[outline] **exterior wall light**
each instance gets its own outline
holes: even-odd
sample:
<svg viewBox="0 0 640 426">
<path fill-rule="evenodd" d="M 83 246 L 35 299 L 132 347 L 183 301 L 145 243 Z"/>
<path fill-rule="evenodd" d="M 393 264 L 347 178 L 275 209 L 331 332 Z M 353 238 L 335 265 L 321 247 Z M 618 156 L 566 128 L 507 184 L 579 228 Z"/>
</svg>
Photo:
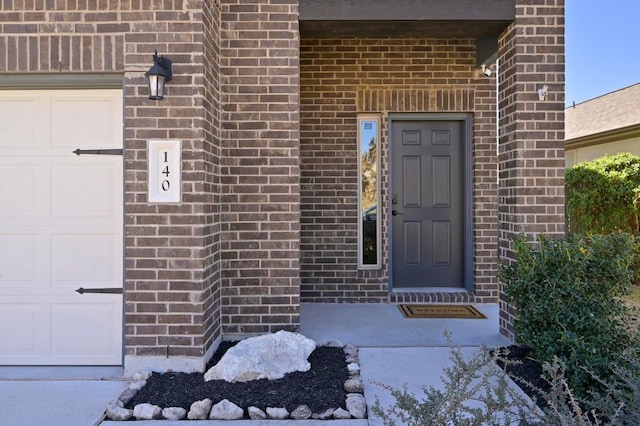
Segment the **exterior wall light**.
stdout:
<svg viewBox="0 0 640 426">
<path fill-rule="evenodd" d="M 153 59 L 154 64 L 145 75 L 149 92 L 149 99 L 160 100 L 164 98 L 164 84 L 172 79 L 172 63 L 170 59 L 163 56 L 157 56 L 157 50 L 154 54 Z"/>
<path fill-rule="evenodd" d="M 545 101 L 548 94 L 549 86 L 545 84 L 540 88 L 538 90 L 538 97 L 540 101 Z"/>
</svg>

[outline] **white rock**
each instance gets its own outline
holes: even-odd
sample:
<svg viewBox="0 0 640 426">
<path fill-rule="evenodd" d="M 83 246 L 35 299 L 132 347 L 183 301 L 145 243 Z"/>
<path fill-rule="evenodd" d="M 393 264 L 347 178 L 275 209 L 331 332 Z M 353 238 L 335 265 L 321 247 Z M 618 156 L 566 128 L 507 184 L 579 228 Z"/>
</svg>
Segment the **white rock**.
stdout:
<svg viewBox="0 0 640 426">
<path fill-rule="evenodd" d="M 298 406 L 295 410 L 291 412 L 290 417 L 295 420 L 305 420 L 310 418 L 312 414 L 312 412 L 310 408 L 306 405 L 300 405 L 302 406 Z"/>
<path fill-rule="evenodd" d="M 123 408 L 125 403 L 119 398 L 120 399 L 114 400 L 109 402 L 109 405 L 111 405 Z"/>
<path fill-rule="evenodd" d="M 287 419 L 289 417 L 289 413 L 286 408 L 281 408 L 267 407 L 266 409 L 266 413 L 268 417 L 268 418 L 272 419 L 281 420 Z"/>
<path fill-rule="evenodd" d="M 347 365 L 347 368 L 349 372 L 351 375 L 356 374 L 360 372 L 360 367 L 358 363 L 351 363 Z"/>
<path fill-rule="evenodd" d="M 224 399 L 212 406 L 209 416 L 209 420 L 235 420 L 242 419 L 244 414 L 244 410 L 240 407 L 230 401 L 226 399 Z"/>
<path fill-rule="evenodd" d="M 311 367 L 307 359 L 316 346 L 314 341 L 299 334 L 285 331 L 245 339 L 229 349 L 218 363 L 206 372 L 204 377 L 205 381 L 218 380 L 222 379 L 231 382 L 245 382 L 262 378 L 273 379 L 283 378 L 285 374 L 296 371 L 308 371 Z"/>
<path fill-rule="evenodd" d="M 136 373 L 133 376 L 133 380 L 136 381 L 147 380 L 150 376 L 151 378 L 152 372 L 150 371 L 144 371 Z"/>
<path fill-rule="evenodd" d="M 330 408 L 321 413 L 317 414 L 317 418 L 321 420 L 326 420 L 332 417 L 335 410 L 336 409 Z M 316 416 L 314 413 L 314 417 Z"/>
<path fill-rule="evenodd" d="M 162 416 L 164 419 L 171 420 L 181 420 L 185 418 L 187 413 L 187 410 L 181 407 L 167 407 L 169 408 L 164 408 L 162 411 Z"/>
<path fill-rule="evenodd" d="M 126 404 L 131 401 L 138 391 L 130 388 L 126 388 L 121 394 L 118 399 L 124 404 Z"/>
<path fill-rule="evenodd" d="M 318 346 L 323 346 L 330 347 L 339 348 L 344 346 L 342 342 L 338 340 L 331 340 L 320 345 Z"/>
<path fill-rule="evenodd" d="M 139 380 L 134 382 L 133 382 L 129 385 L 129 389 L 136 391 L 137 391 L 143 388 L 146 384 L 146 380 Z"/>
<path fill-rule="evenodd" d="M 207 398 L 199 401 L 197 401 L 191 404 L 190 409 L 186 417 L 190 420 L 206 420 L 211 409 L 213 403 L 212 403 L 211 399 Z"/>
<path fill-rule="evenodd" d="M 348 356 L 357 356 L 358 352 L 358 350 L 356 346 L 349 344 L 350 345 L 346 345 L 343 349 L 344 353 Z"/>
<path fill-rule="evenodd" d="M 267 418 L 267 416 L 265 412 L 257 407 L 252 406 L 247 409 L 250 419 L 255 420 L 263 420 Z"/>
<path fill-rule="evenodd" d="M 159 419 L 162 411 L 161 407 L 147 403 L 143 403 L 135 406 L 133 412 L 133 416 L 138 420 L 148 420 Z"/>
<path fill-rule="evenodd" d="M 354 393 L 363 392 L 363 384 L 361 380 L 357 377 L 350 377 L 344 384 L 344 388 L 346 392 L 350 393 Z"/>
<path fill-rule="evenodd" d="M 351 414 L 346 410 L 342 408 L 339 408 L 333 411 L 333 418 L 336 419 L 349 419 L 351 418 Z"/>
<path fill-rule="evenodd" d="M 360 419 L 364 419 L 366 414 L 366 404 L 365 399 L 363 395 L 358 393 L 351 393 L 347 395 L 346 404 L 347 409 L 351 415 L 355 418 Z"/>
<path fill-rule="evenodd" d="M 117 421 L 125 421 L 130 419 L 133 415 L 133 410 L 128 409 L 124 408 L 122 401 L 118 400 L 112 402 L 107 406 L 106 413 L 107 417 L 112 420 Z"/>
</svg>

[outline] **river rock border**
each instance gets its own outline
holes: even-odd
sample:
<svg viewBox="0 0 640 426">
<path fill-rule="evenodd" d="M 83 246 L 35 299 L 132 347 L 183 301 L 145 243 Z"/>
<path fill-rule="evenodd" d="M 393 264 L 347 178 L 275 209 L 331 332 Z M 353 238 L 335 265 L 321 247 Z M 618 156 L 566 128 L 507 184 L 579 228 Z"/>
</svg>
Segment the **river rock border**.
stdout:
<svg viewBox="0 0 640 426">
<path fill-rule="evenodd" d="M 109 403 L 104 416 L 113 421 L 140 420 L 155 420 L 159 419 L 174 420 L 236 420 L 243 419 L 245 414 L 244 410 L 228 400 L 224 399 L 214 404 L 209 398 L 193 402 L 188 410 L 181 407 L 170 407 L 164 408 L 147 403 L 136 405 L 133 410 L 125 408 L 126 404 L 132 400 L 136 393 L 146 385 L 146 380 L 151 376 L 151 372 L 135 373 L 131 386 L 120 395 L 118 399 Z M 250 419 L 255 420 L 273 419 L 278 420 L 290 419 L 295 420 L 315 419 L 320 420 L 343 419 L 364 419 L 367 415 L 363 384 L 360 374 L 360 367 L 358 353 L 358 348 L 352 345 L 343 345 L 337 342 L 331 342 L 320 346 L 342 347 L 350 376 L 344 384 L 347 397 L 345 402 L 346 410 L 342 408 L 328 409 L 322 413 L 313 413 L 307 405 L 301 405 L 290 413 L 284 408 L 269 407 L 264 411 L 256 407 L 249 407 L 246 412 Z"/>
</svg>

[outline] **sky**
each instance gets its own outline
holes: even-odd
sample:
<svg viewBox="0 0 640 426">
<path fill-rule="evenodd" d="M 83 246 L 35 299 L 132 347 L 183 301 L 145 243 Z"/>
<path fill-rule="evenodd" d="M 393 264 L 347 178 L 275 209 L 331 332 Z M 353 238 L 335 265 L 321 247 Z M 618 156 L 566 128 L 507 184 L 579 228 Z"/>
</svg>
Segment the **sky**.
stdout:
<svg viewBox="0 0 640 426">
<path fill-rule="evenodd" d="M 565 0 L 566 26 L 566 105 L 577 104 L 599 96 L 640 82 L 640 0 Z"/>
</svg>

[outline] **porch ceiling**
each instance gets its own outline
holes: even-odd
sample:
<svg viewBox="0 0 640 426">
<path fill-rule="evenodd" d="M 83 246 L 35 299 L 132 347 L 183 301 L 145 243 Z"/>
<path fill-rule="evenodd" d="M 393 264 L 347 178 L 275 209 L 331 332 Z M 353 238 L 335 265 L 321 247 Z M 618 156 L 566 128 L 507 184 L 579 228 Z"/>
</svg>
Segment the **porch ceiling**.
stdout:
<svg viewBox="0 0 640 426">
<path fill-rule="evenodd" d="M 511 21 L 401 21 L 300 21 L 300 33 L 303 38 L 327 38 L 366 37 L 377 38 L 390 37 L 462 38 L 496 37 L 508 26 Z"/>
<path fill-rule="evenodd" d="M 300 0 L 300 31 L 302 36 L 311 38 L 324 37 L 416 37 L 487 37 L 499 35 L 515 18 L 515 0 L 356 0 Z"/>
</svg>

